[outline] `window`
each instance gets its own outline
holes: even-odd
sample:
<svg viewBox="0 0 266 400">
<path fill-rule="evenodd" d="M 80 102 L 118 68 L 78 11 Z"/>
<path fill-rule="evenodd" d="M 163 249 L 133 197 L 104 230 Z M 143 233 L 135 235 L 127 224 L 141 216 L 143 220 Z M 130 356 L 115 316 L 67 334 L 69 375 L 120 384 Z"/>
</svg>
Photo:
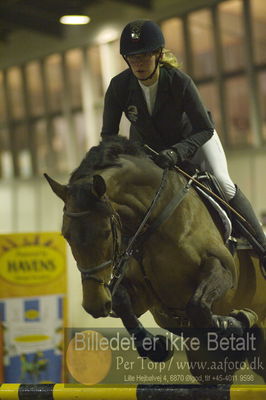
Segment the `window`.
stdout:
<svg viewBox="0 0 266 400">
<path fill-rule="evenodd" d="M 14 126 L 12 128 L 14 134 L 15 142 L 15 150 L 17 154 L 18 159 L 19 175 L 23 177 L 27 177 L 31 176 L 32 172 L 31 159 L 29 148 L 28 139 L 28 133 L 27 129 L 26 124 L 22 123 Z"/>
<path fill-rule="evenodd" d="M 6 107 L 4 93 L 4 76 L 3 72 L 0 71 L 0 124 L 6 121 Z"/>
<path fill-rule="evenodd" d="M 9 151 L 9 145 L 8 132 L 6 128 L 2 127 L 0 129 L 0 150 L 1 152 L 5 151 L 5 152 Z"/>
<path fill-rule="evenodd" d="M 63 173 L 68 172 L 73 167 L 69 165 L 69 159 L 67 137 L 66 133 L 67 131 L 67 125 L 66 120 L 62 117 L 57 117 L 53 119 L 52 124 L 53 135 L 52 140 L 52 149 L 54 153 L 55 159 L 55 170 L 59 173 Z"/>
<path fill-rule="evenodd" d="M 222 129 L 222 125 L 220 109 L 220 103 L 218 97 L 218 91 L 217 87 L 214 83 L 211 83 L 207 84 L 202 84 L 198 86 L 199 91 L 204 103 L 206 107 L 211 113 L 215 128 L 222 142 L 224 141 Z"/>
<path fill-rule="evenodd" d="M 40 63 L 36 61 L 26 64 L 25 73 L 26 71 L 26 76 L 28 91 L 29 99 L 29 111 L 30 115 L 34 116 L 38 116 L 44 114 L 44 108 L 43 85 L 42 78 L 41 76 Z"/>
<path fill-rule="evenodd" d="M 118 40 L 112 41 L 114 42 L 109 43 L 110 49 L 112 53 L 114 56 L 114 60 L 115 64 L 114 66 L 115 72 L 114 70 L 114 75 L 119 73 L 128 68 L 128 65 L 120 54 L 120 41 Z M 118 56 L 115 56 L 116 55 Z"/>
<path fill-rule="evenodd" d="M 81 73 L 82 75 L 82 61 L 83 63 L 82 55 L 82 51 L 79 49 L 75 49 L 67 52 L 66 55 L 66 59 L 67 77 L 69 86 L 70 98 L 69 100 L 72 108 L 78 108 L 82 107 L 82 90 L 81 86 L 82 78 Z"/>
<path fill-rule="evenodd" d="M 11 67 L 7 72 L 7 80 L 8 90 L 10 101 L 11 116 L 15 119 L 23 119 L 25 116 L 25 107 L 23 94 L 22 79 L 21 69 L 18 67 Z"/>
<path fill-rule="evenodd" d="M 100 55 L 99 46 L 93 46 L 89 48 L 88 49 L 88 61 L 90 65 L 91 75 L 91 77 L 94 83 L 95 96 L 98 98 L 102 97 L 104 95 L 103 82 L 101 71 L 101 59 Z"/>
<path fill-rule="evenodd" d="M 13 168 L 10 149 L 9 146 L 9 139 L 7 125 L 6 126 L 7 118 L 6 101 L 5 97 L 4 82 L 4 73 L 0 71 L 0 177 L 9 177 L 13 175 Z"/>
<path fill-rule="evenodd" d="M 249 145 L 253 144 L 253 138 L 251 130 L 250 117 L 249 90 L 248 89 L 247 80 L 245 76 L 241 77 L 236 77 L 231 79 L 227 79 L 225 84 L 226 86 L 226 105 L 227 113 L 229 124 L 229 140 L 231 145 Z"/>
<path fill-rule="evenodd" d="M 8 134 L 7 129 L 3 128 L 0 128 L 0 177 L 9 177 L 13 175 L 13 170 L 12 166 L 11 153 L 9 149 Z"/>
<path fill-rule="evenodd" d="M 4 178 L 9 178 L 13 177 L 14 173 L 13 163 L 12 156 L 10 150 L 1 148 L 1 166 L 0 168 L 1 172 L 0 176 Z M 7 131 L 3 129 L 0 129 L 0 141 L 1 141 L 0 145 L 2 145 L 2 137 L 7 138 Z"/>
<path fill-rule="evenodd" d="M 266 142 L 266 71 L 263 72 L 258 75 L 259 85 L 259 90 L 260 108 L 262 120 L 263 136 L 263 140 L 265 140 Z"/>
<path fill-rule="evenodd" d="M 172 18 L 162 22 L 161 27 L 162 31 L 164 35 L 166 44 L 165 45 L 166 49 L 170 49 L 177 58 L 178 62 L 182 65 L 182 64 L 185 60 L 184 51 L 184 43 L 182 23 L 181 19 L 177 18 Z"/>
<path fill-rule="evenodd" d="M 63 108 L 64 88 L 62 70 L 62 57 L 58 54 L 50 56 L 46 59 L 45 66 L 45 70 L 46 74 L 48 91 L 49 101 L 49 107 L 50 111 L 55 112 L 62 111 Z"/>
<path fill-rule="evenodd" d="M 225 71 L 232 71 L 243 68 L 245 65 L 244 42 L 243 8 L 242 1 L 240 0 L 234 0 L 230 1 L 226 1 L 219 4 L 219 14 L 221 30 L 221 38 L 223 51 L 224 65 Z"/>
<path fill-rule="evenodd" d="M 14 66 L 0 72 L 0 177 L 20 176 L 27 177 L 36 172 L 67 173 L 75 167 L 77 159 L 82 158 L 88 147 L 98 143 L 102 124 L 103 100 L 107 86 L 114 75 L 128 67 L 119 53 L 119 40 L 112 40 L 96 45 L 65 50 L 47 56 L 43 59 L 30 61 L 22 66 Z M 203 8 L 196 4 L 193 12 L 190 6 L 182 8 L 183 15 L 174 14 L 159 23 L 166 41 L 165 47 L 174 53 L 182 69 L 188 68 L 206 106 L 211 112 L 218 134 L 225 145 L 233 147 L 252 146 L 256 144 L 262 129 L 262 142 L 266 144 L 266 0 L 216 0 Z M 250 42 L 244 29 L 245 25 L 250 26 L 253 34 L 252 49 L 254 53 L 255 66 L 249 64 L 246 55 L 250 48 Z M 126 136 L 130 125 L 123 115 L 120 126 L 120 133 Z M 221 43 L 221 55 L 219 46 L 215 47 L 216 41 Z M 212 23 L 218 19 L 219 24 Z M 254 87 L 249 86 L 255 81 Z M 222 131 L 226 126 L 228 131 Z M 259 132 L 253 132 L 257 128 Z"/>
<path fill-rule="evenodd" d="M 86 130 L 84 114 L 82 112 L 78 112 L 73 115 L 74 123 L 75 136 L 77 141 L 77 146 L 79 153 L 79 155 L 83 157 L 86 151 L 87 144 L 86 141 Z"/>
<path fill-rule="evenodd" d="M 263 0 L 251 0 L 251 7 L 253 27 L 254 45 L 255 59 L 257 63 L 266 63 L 266 2 Z"/>
<path fill-rule="evenodd" d="M 38 119 L 33 125 L 33 130 L 35 135 L 36 151 L 36 155 L 38 166 L 38 171 L 41 173 L 46 172 L 49 166 L 50 166 L 49 159 L 50 152 L 49 151 L 47 133 L 47 121 L 44 119 Z"/>
<path fill-rule="evenodd" d="M 193 74 L 195 78 L 202 78 L 214 75 L 215 71 L 214 47 L 213 38 L 213 32 L 211 20 L 211 14 L 209 10 L 203 10 L 191 13 L 188 18 L 190 34 L 191 38 L 191 44 L 193 56 Z"/>
</svg>

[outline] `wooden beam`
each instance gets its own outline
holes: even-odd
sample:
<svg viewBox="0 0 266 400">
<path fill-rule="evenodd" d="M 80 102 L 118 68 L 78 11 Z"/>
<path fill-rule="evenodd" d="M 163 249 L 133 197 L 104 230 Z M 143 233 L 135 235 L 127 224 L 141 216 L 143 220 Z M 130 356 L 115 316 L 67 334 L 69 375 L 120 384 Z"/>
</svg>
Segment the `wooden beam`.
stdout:
<svg viewBox="0 0 266 400">
<path fill-rule="evenodd" d="M 125 5 L 129 5 L 136 6 L 146 9 L 152 9 L 153 1 L 151 0 L 117 0 L 115 1 L 121 2 Z"/>
<path fill-rule="evenodd" d="M 11 8 L 0 5 L 0 21 L 2 20 L 6 25 L 7 23 L 11 25 L 11 29 L 14 28 L 18 28 L 18 27 L 39 32 L 58 37 L 63 37 L 63 29 L 59 22 L 56 21 L 56 17 L 53 16 L 49 17 L 45 15 L 36 9 L 29 9 L 23 5 L 23 8 L 15 7 L 17 8 Z"/>
</svg>

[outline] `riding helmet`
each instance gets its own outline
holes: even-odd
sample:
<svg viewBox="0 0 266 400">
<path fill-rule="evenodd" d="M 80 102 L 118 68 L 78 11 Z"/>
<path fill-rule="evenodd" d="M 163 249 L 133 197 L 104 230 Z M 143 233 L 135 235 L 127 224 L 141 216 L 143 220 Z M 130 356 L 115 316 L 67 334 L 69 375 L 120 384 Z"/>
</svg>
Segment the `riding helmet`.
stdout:
<svg viewBox="0 0 266 400">
<path fill-rule="evenodd" d="M 135 21 L 128 23 L 123 30 L 121 35 L 120 42 L 120 54 L 125 56 L 144 53 L 151 52 L 164 47 L 165 43 L 164 37 L 160 28 L 156 23 L 150 20 L 135 20 Z"/>
</svg>

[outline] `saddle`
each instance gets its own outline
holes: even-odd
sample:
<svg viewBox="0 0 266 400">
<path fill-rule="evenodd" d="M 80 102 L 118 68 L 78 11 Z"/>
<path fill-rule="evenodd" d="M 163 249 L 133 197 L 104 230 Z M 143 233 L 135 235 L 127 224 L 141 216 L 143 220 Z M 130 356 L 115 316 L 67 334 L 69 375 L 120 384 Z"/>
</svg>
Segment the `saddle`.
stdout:
<svg viewBox="0 0 266 400">
<path fill-rule="evenodd" d="M 224 238 L 224 240 L 232 254 L 234 253 L 236 249 L 252 249 L 253 247 L 246 238 L 239 234 L 236 225 L 236 221 L 235 217 L 229 208 L 223 203 L 227 203 L 227 201 L 225 193 L 215 176 L 207 171 L 202 171 L 196 166 L 187 161 L 182 163 L 180 167 L 183 171 L 192 176 L 199 182 L 217 196 L 212 196 L 210 192 L 203 189 L 194 182 L 192 185 L 202 200 L 206 205 L 208 209 L 213 211 L 220 219 L 222 223 Z M 220 197 L 222 201 L 218 201 Z M 251 231 L 249 235 L 253 235 Z"/>
</svg>

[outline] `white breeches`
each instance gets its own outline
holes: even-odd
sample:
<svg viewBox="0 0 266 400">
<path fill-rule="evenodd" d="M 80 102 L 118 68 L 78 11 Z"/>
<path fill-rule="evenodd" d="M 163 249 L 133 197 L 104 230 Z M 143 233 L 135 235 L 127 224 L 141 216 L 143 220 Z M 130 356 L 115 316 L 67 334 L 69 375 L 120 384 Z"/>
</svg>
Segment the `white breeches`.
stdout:
<svg viewBox="0 0 266 400">
<path fill-rule="evenodd" d="M 201 170 L 211 172 L 217 179 L 224 191 L 228 201 L 230 201 L 234 196 L 236 192 L 236 188 L 229 175 L 226 157 L 220 140 L 218 134 L 214 129 L 214 133 L 210 140 L 209 140 L 202 146 L 198 150 L 194 156 L 190 161 L 194 164 L 200 165 Z"/>
</svg>

